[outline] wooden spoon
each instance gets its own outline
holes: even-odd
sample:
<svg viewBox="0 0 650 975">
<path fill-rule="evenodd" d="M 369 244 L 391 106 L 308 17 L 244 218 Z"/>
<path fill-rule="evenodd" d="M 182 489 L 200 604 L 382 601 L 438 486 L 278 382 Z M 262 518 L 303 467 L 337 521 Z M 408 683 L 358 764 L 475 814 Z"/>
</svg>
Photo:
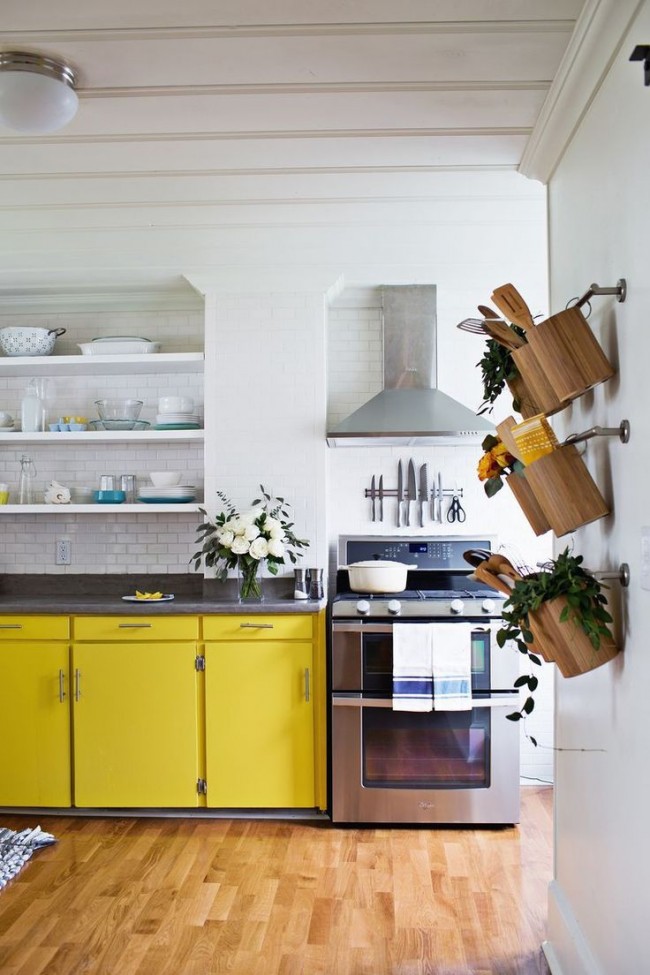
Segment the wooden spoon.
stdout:
<svg viewBox="0 0 650 975">
<path fill-rule="evenodd" d="M 495 589 L 505 595 L 510 596 L 512 592 L 511 587 L 492 572 L 481 566 L 475 568 L 473 575 L 477 580 L 482 582 L 491 588 Z"/>
<path fill-rule="evenodd" d="M 482 305 L 478 305 L 478 310 L 484 319 L 499 319 L 500 315 L 488 306 Z"/>
<path fill-rule="evenodd" d="M 535 324 L 530 309 L 517 289 L 511 283 L 507 283 L 494 290 L 492 294 L 492 299 L 499 309 L 508 319 L 526 330 L 535 329 Z"/>
<path fill-rule="evenodd" d="M 527 343 L 525 340 L 514 332 L 503 320 L 497 319 L 485 319 L 484 324 L 485 332 L 493 339 L 510 350 L 514 350 L 520 348 Z"/>
</svg>

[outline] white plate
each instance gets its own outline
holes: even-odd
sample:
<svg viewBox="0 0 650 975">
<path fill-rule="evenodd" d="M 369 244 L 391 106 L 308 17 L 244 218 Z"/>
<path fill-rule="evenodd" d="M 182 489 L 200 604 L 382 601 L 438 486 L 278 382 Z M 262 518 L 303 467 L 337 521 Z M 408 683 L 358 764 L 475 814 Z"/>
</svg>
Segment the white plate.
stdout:
<svg viewBox="0 0 650 975">
<path fill-rule="evenodd" d="M 163 487 L 148 486 L 139 488 L 139 493 L 145 495 L 154 495 L 158 496 L 162 494 L 169 494 L 177 497 L 180 494 L 195 494 L 197 489 L 193 486 L 185 485 L 175 485 L 177 486 Z"/>
<path fill-rule="evenodd" d="M 190 423 L 199 422 L 200 418 L 198 414 L 176 414 L 168 413 L 166 414 L 158 414 L 156 417 L 156 423 Z"/>
<path fill-rule="evenodd" d="M 126 595 L 121 597 L 123 601 L 135 602 L 145 604 L 174 600 L 174 594 L 163 594 L 162 596 L 156 599 L 143 599 L 133 595 Z"/>
</svg>

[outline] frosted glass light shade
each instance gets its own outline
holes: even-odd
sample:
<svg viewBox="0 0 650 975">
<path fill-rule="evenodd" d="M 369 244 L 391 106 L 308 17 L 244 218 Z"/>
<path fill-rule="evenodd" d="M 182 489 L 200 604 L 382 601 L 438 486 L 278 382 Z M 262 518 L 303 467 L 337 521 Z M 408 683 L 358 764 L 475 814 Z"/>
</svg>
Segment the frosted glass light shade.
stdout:
<svg viewBox="0 0 650 975">
<path fill-rule="evenodd" d="M 74 71 L 62 62 L 21 52 L 7 52 L 0 54 L 0 124 L 20 132 L 37 134 L 55 131 L 69 123 L 76 113 L 79 101 L 74 87 L 75 79 Z"/>
</svg>

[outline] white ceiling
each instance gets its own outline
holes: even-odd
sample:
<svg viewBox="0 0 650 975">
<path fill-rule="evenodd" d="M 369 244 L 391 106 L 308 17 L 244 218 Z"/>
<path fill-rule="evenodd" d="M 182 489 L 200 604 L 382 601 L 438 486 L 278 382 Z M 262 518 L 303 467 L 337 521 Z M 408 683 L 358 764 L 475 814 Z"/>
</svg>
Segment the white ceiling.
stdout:
<svg viewBox="0 0 650 975">
<path fill-rule="evenodd" d="M 400 219 L 415 221 L 434 201 L 444 223 L 444 199 L 472 197 L 472 188 L 490 179 L 495 199 L 517 191 L 518 165 L 572 34 L 583 0 L 184 0 L 113 0 L 110 4 L 93 0 L 2 0 L 1 50 L 34 50 L 63 58 L 79 72 L 80 111 L 69 126 L 50 137 L 27 137 L 0 129 L 0 289 L 32 288 L 60 279 L 107 280 L 164 279 L 192 267 L 272 259 L 283 229 L 298 227 L 312 235 L 296 235 L 293 247 L 304 250 L 316 234 L 372 218 L 374 228 L 399 209 Z"/>
</svg>

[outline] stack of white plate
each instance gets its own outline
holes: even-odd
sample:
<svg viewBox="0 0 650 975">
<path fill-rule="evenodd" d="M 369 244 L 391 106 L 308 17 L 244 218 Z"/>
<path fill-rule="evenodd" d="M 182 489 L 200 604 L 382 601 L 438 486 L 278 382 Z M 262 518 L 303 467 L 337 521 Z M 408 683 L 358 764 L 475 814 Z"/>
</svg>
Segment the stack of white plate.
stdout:
<svg viewBox="0 0 650 975">
<path fill-rule="evenodd" d="M 161 413 L 156 416 L 156 429 L 193 428 L 200 428 L 201 424 L 199 413 Z"/>
<path fill-rule="evenodd" d="M 188 503 L 196 500 L 196 490 L 195 486 L 187 485 L 176 485 L 169 487 L 143 486 L 139 488 L 138 495 L 138 500 L 147 503 Z"/>
</svg>

